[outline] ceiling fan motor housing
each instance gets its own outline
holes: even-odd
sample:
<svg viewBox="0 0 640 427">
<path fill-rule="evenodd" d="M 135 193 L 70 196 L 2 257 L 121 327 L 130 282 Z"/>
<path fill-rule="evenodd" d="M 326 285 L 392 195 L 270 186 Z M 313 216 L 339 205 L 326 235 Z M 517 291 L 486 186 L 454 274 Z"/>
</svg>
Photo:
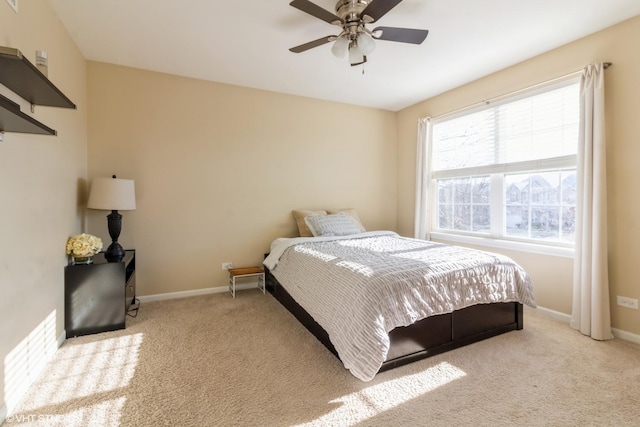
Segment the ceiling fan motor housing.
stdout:
<svg viewBox="0 0 640 427">
<path fill-rule="evenodd" d="M 361 13 L 368 5 L 373 0 L 339 0 L 336 4 L 336 15 L 343 19 L 344 23 L 360 22 L 362 17 L 361 18 Z"/>
<path fill-rule="evenodd" d="M 360 32 L 368 32 L 365 27 L 365 18 L 369 22 L 373 21 L 367 17 L 361 15 L 363 11 L 373 0 L 339 0 L 336 4 L 336 15 L 340 17 L 344 22 L 335 24 L 343 26 L 343 34 L 350 39 L 353 44 Z"/>
</svg>

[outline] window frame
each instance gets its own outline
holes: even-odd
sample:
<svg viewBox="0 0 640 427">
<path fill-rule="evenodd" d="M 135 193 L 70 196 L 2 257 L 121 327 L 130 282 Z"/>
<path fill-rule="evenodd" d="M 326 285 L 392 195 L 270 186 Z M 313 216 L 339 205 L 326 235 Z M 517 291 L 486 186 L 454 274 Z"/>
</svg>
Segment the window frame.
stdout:
<svg viewBox="0 0 640 427">
<path fill-rule="evenodd" d="M 574 243 L 558 241 L 546 241 L 539 239 L 522 238 L 506 236 L 504 225 L 505 196 L 504 191 L 504 175 L 514 173 L 539 173 L 551 171 L 577 170 L 577 154 L 565 155 L 548 159 L 524 161 L 502 164 L 436 171 L 432 171 L 432 140 L 433 126 L 440 121 L 446 121 L 485 110 L 568 86 L 580 84 L 580 78 L 574 76 L 545 85 L 538 86 L 530 90 L 524 90 L 498 98 L 494 101 L 463 109 L 431 119 L 431 123 L 425 140 L 428 166 L 430 172 L 427 185 L 428 199 L 434 202 L 429 204 L 430 234 L 432 239 L 445 242 L 484 246 L 564 257 L 574 257 Z M 439 215 L 438 208 L 438 179 L 471 178 L 479 176 L 489 176 L 492 194 L 494 194 L 490 201 L 491 216 L 500 219 L 491 221 L 489 233 L 443 229 L 438 228 Z M 496 202 L 495 194 L 499 195 Z"/>
</svg>

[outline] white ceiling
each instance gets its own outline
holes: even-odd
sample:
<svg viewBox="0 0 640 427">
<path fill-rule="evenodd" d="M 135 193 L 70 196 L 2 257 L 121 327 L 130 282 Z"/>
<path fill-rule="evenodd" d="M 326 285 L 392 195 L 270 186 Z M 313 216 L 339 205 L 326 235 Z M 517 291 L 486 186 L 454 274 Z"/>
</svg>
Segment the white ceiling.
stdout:
<svg viewBox="0 0 640 427">
<path fill-rule="evenodd" d="M 422 46 L 378 40 L 364 67 L 350 67 L 347 59 L 337 59 L 330 53 L 330 43 L 299 54 L 291 53 L 288 48 L 326 36 L 339 34 L 338 28 L 289 6 L 289 0 L 49 0 L 86 59 L 260 89 L 396 111 L 476 79 L 640 14 L 640 0 L 405 0 L 369 28 L 384 26 L 428 29 L 430 33 Z M 313 0 L 318 5 L 334 13 L 336 0 Z"/>
</svg>

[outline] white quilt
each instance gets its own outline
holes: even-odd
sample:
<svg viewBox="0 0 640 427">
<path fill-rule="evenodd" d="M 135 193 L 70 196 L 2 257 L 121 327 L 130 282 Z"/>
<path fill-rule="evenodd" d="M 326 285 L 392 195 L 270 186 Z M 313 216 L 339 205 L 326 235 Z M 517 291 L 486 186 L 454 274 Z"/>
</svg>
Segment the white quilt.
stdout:
<svg viewBox="0 0 640 427">
<path fill-rule="evenodd" d="M 385 360 L 389 347 L 388 332 L 397 326 L 406 326 L 428 316 L 447 313 L 475 304 L 517 301 L 535 308 L 535 304 L 529 277 L 525 271 L 508 257 L 492 253 L 420 240 L 401 237 L 395 233 L 378 231 L 339 237 L 279 239 L 273 242 L 270 255 L 263 262 L 287 291 L 327 332 L 344 365 L 355 376 L 364 381 L 371 381 Z"/>
</svg>

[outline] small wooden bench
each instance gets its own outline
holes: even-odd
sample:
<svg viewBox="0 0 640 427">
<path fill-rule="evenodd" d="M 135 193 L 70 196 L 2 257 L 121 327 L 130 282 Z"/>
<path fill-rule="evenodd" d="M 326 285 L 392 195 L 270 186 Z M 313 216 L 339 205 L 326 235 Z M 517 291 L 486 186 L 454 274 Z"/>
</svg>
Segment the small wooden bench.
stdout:
<svg viewBox="0 0 640 427">
<path fill-rule="evenodd" d="M 244 267 L 240 268 L 233 268 L 229 269 L 229 291 L 235 299 L 236 285 L 236 279 L 239 278 L 257 277 L 258 281 L 258 287 L 265 295 L 265 275 L 263 267 Z"/>
</svg>

